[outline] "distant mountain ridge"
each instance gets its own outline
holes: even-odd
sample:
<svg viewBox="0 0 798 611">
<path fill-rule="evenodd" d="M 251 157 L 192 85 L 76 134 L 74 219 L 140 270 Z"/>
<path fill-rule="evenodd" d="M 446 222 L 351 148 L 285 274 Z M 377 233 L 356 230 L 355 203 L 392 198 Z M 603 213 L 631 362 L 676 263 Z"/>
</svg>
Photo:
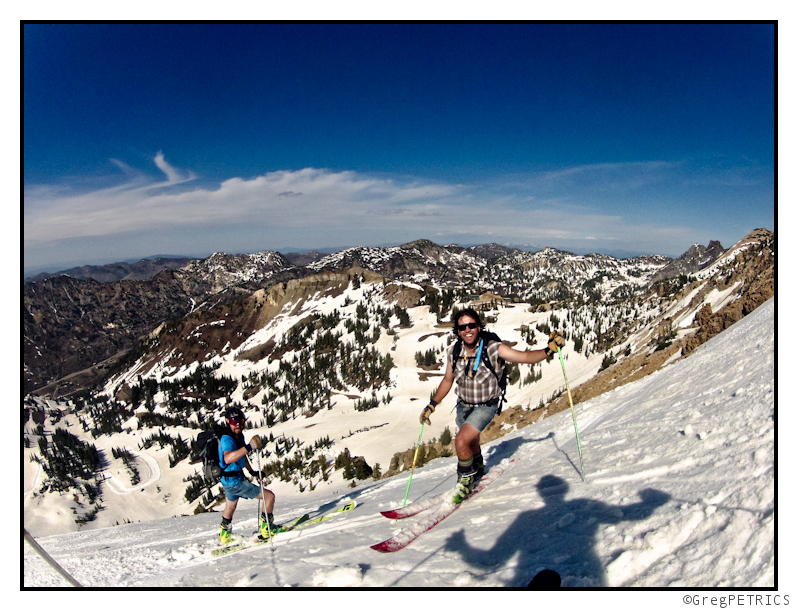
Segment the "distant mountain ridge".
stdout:
<svg viewBox="0 0 798 611">
<path fill-rule="evenodd" d="M 72 268 L 52 273 L 45 272 L 26 278 L 25 282 L 38 282 L 56 276 L 64 275 L 81 279 L 91 279 L 101 282 L 114 282 L 124 280 L 147 280 L 166 269 L 175 269 L 185 266 L 194 259 L 188 258 L 164 257 L 156 257 L 152 258 L 146 258 L 133 263 L 122 262 L 100 265 L 86 265 Z"/>
<path fill-rule="evenodd" d="M 528 252 L 518 248 L 504 246 L 496 243 L 489 243 L 491 244 L 479 245 L 470 247 L 469 250 L 487 259 L 495 259 L 515 253 Z"/>
<path fill-rule="evenodd" d="M 318 260 L 327 255 L 316 250 L 305 253 L 290 252 L 284 255 L 290 262 L 292 265 L 301 266 L 305 266 Z"/>
<path fill-rule="evenodd" d="M 201 260 L 189 260 L 181 267 L 172 267 L 178 260 L 153 261 L 149 271 L 161 264 L 165 267 L 150 278 L 103 281 L 60 275 L 23 285 L 23 368 L 25 393 L 88 369 L 87 379 L 102 376 L 96 365 L 130 349 L 136 342 L 165 321 L 178 320 L 191 312 L 249 299 L 255 292 L 304 278 L 359 269 L 377 274 L 389 281 L 399 281 L 440 291 L 447 289 L 479 294 L 487 292 L 532 304 L 556 301 L 617 300 L 642 295 L 673 259 L 657 256 L 618 259 L 605 255 L 576 255 L 550 248 L 529 252 L 494 244 L 465 248 L 454 245 L 441 246 L 429 240 L 419 240 L 394 247 L 353 247 L 333 254 L 311 253 L 314 260 L 304 266 L 275 251 L 232 256 L 221 252 Z M 701 266 L 717 254 L 716 241 L 695 258 Z"/>
</svg>

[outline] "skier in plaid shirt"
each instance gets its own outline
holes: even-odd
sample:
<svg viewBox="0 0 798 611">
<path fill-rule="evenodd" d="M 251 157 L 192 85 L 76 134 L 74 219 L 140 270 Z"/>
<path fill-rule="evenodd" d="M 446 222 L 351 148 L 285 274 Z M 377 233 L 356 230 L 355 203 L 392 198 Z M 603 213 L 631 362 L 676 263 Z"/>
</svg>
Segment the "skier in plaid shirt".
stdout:
<svg viewBox="0 0 798 611">
<path fill-rule="evenodd" d="M 515 350 L 499 341 L 488 341 L 481 318 L 475 310 L 468 308 L 453 314 L 453 331 L 459 340 L 448 350 L 445 376 L 433 398 L 420 415 L 420 422 L 430 424 L 429 416 L 433 413 L 437 404 L 445 398 L 453 384 L 457 384 L 457 410 L 456 423 L 459 429 L 454 441 L 458 457 L 458 481 L 453 499 L 455 503 L 461 502 L 470 494 L 475 482 L 484 474 L 484 464 L 480 446 L 480 433 L 490 422 L 497 412 L 502 392 L 499 382 L 505 362 L 534 364 L 551 357 L 561 347 L 565 345 L 564 338 L 556 331 L 551 333 L 547 346 L 544 350 L 521 351 Z M 461 342 L 457 362 L 453 364 L 453 355 L 457 345 Z M 491 367 L 486 364 L 485 360 L 490 360 Z"/>
</svg>

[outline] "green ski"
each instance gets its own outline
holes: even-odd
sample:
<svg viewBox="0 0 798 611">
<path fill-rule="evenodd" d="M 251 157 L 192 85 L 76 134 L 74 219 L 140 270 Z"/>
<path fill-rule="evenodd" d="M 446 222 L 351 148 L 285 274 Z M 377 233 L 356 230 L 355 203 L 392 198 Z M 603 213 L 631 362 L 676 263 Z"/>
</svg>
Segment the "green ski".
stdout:
<svg viewBox="0 0 798 611">
<path fill-rule="evenodd" d="M 245 549 L 249 547 L 255 546 L 268 541 L 268 538 L 264 539 L 259 538 L 254 540 L 245 540 L 242 542 L 236 543 L 212 550 L 212 556 L 217 557 Z M 310 519 L 309 513 L 276 527 L 276 532 L 286 532 L 292 530 Z"/>
<path fill-rule="evenodd" d="M 301 517 L 280 526 L 272 533 L 275 535 L 296 530 L 331 519 L 339 514 L 353 510 L 358 505 L 354 500 L 331 512 L 312 519 L 306 514 Z M 268 542 L 269 538 L 263 538 L 259 535 L 257 539 L 247 541 L 216 549 L 211 552 L 212 556 L 217 557 L 223 556 Z"/>
<path fill-rule="evenodd" d="M 331 512 L 310 520 L 302 522 L 302 523 L 290 529 L 291 530 L 298 530 L 317 523 L 328 520 L 338 515 L 336 514 L 347 512 L 353 510 L 357 505 L 356 501 L 352 501 L 341 507 Z"/>
</svg>

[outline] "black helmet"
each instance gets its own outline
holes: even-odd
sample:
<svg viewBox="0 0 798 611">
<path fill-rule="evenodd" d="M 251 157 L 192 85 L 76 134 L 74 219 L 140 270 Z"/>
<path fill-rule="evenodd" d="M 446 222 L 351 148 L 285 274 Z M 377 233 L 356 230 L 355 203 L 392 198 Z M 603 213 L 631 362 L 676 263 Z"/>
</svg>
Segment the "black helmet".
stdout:
<svg viewBox="0 0 798 611">
<path fill-rule="evenodd" d="M 225 416 L 228 419 L 239 417 L 239 418 L 246 419 L 244 413 L 239 407 L 235 406 L 231 406 L 226 409 Z"/>
</svg>

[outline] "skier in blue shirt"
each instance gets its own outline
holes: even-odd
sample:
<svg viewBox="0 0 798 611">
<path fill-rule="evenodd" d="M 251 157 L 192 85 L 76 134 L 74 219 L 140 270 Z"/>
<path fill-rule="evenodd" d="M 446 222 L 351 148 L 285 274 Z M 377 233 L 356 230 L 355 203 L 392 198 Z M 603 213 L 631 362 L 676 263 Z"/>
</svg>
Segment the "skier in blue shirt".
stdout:
<svg viewBox="0 0 798 611">
<path fill-rule="evenodd" d="M 247 458 L 248 452 L 261 448 L 261 438 L 255 434 L 248 443 L 244 442 L 243 429 L 245 417 L 241 409 L 233 406 L 228 408 L 226 412 L 227 429 L 220 439 L 219 448 L 219 463 L 225 474 L 221 481 L 226 500 L 226 504 L 222 514 L 220 537 L 222 544 L 232 541 L 232 520 L 239 498 L 251 499 L 256 498 L 261 500 L 260 527 L 261 537 L 268 538 L 270 532 L 274 533 L 276 528 L 273 519 L 275 496 L 271 491 L 264 489 L 246 479 L 243 473 L 244 468 L 254 477 L 261 477 L 252 468 Z"/>
</svg>

